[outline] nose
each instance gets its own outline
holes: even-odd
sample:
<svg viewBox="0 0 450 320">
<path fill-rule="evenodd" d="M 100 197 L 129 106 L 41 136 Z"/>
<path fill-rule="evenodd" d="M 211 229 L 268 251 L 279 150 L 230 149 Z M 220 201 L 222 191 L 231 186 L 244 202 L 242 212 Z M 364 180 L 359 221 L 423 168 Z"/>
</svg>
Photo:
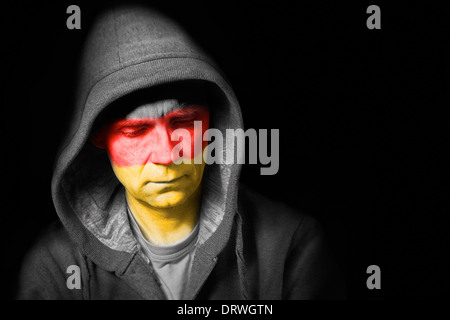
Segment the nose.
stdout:
<svg viewBox="0 0 450 320">
<path fill-rule="evenodd" d="M 149 161 L 155 164 L 168 165 L 172 163 L 172 157 L 173 143 L 170 138 L 170 134 L 165 126 L 161 124 L 156 124 L 152 131 L 153 139 L 153 144 L 151 147 L 151 153 L 149 159 Z"/>
</svg>

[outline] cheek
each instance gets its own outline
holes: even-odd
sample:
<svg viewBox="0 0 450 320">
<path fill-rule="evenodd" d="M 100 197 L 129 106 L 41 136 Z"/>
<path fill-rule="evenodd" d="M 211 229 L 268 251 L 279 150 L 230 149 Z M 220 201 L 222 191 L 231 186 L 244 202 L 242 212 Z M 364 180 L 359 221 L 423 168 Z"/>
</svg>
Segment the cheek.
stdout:
<svg viewBox="0 0 450 320">
<path fill-rule="evenodd" d="M 197 186 L 201 183 L 204 171 L 205 165 L 207 165 L 203 162 L 200 164 L 191 164 L 189 165 L 193 167 L 192 170 L 192 185 L 196 187 Z"/>
<path fill-rule="evenodd" d="M 144 166 L 143 165 L 139 166 L 132 166 L 124 167 L 118 166 L 113 163 L 112 166 L 114 172 L 117 178 L 121 183 L 127 190 L 133 191 L 137 189 L 139 185 L 139 178 Z"/>
<path fill-rule="evenodd" d="M 196 138 L 200 140 L 197 141 L 202 141 L 202 151 L 208 144 L 208 142 L 206 138 L 204 142 L 203 139 L 203 138 L 205 131 L 207 131 L 209 128 L 209 112 L 206 112 L 202 114 L 199 120 L 202 121 L 202 125 L 201 136 Z"/>
<path fill-rule="evenodd" d="M 134 166 L 145 164 L 148 158 L 149 148 L 150 146 L 155 144 L 156 142 L 151 136 L 147 136 L 139 138 L 127 139 L 119 135 L 111 136 L 107 139 L 106 150 L 111 160 L 115 165 L 123 167 Z"/>
<path fill-rule="evenodd" d="M 187 142 L 183 143 L 183 156 L 186 158 L 193 159 L 196 157 L 202 157 L 203 150 L 208 144 L 207 139 L 203 140 L 203 136 L 205 131 L 209 129 L 209 114 L 205 112 L 205 114 L 199 117 L 196 121 L 201 121 L 201 128 L 200 126 L 189 128 L 188 129 L 190 136 L 190 144 Z"/>
</svg>

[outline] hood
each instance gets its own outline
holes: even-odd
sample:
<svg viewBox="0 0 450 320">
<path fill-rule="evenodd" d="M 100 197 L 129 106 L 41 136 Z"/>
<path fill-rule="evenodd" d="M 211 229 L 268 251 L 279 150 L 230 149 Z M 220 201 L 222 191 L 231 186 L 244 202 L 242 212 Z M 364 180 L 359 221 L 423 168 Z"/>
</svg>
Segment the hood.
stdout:
<svg viewBox="0 0 450 320">
<path fill-rule="evenodd" d="M 233 92 L 222 73 L 215 64 L 176 23 L 155 11 L 141 6 L 119 6 L 104 12 L 92 27 L 85 44 L 81 62 L 73 120 L 56 162 L 52 183 L 52 195 L 57 214 L 73 240 L 79 247 L 81 252 L 106 269 L 112 270 L 126 264 L 125 258 L 136 250 L 136 241 L 131 231 L 128 221 L 123 189 L 113 172 L 105 151 L 94 147 L 89 138 L 95 121 L 114 101 L 136 91 L 183 81 L 200 81 L 208 84 L 210 103 L 210 127 L 221 130 L 225 137 L 225 129 L 243 128 L 240 108 Z M 240 164 L 212 164 L 207 167 L 202 186 L 203 193 L 200 216 L 199 245 L 207 247 L 211 255 L 217 255 L 227 242 L 237 205 L 238 182 L 240 170 Z M 224 139 L 223 153 L 234 146 Z"/>
</svg>

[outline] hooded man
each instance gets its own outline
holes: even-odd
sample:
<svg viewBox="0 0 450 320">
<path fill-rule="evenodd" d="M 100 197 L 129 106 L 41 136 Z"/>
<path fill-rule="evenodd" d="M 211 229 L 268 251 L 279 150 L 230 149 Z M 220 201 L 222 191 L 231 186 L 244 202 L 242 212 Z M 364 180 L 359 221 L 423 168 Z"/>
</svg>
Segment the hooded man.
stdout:
<svg viewBox="0 0 450 320">
<path fill-rule="evenodd" d="M 239 104 L 230 86 L 217 66 L 175 23 L 156 12 L 140 6 L 121 6 L 104 12 L 94 25 L 87 40 L 83 57 L 73 124 L 57 160 L 52 181 L 52 196 L 60 221 L 49 228 L 26 257 L 21 275 L 18 295 L 19 299 L 317 299 L 342 297 L 341 279 L 325 248 L 322 231 L 314 219 L 263 197 L 239 184 L 240 164 L 206 164 L 202 156 L 209 150 L 203 135 L 208 128 L 214 128 L 225 134 L 226 129 L 243 128 Z M 227 140 L 223 147 L 223 154 L 236 147 Z M 177 158 L 172 154 L 178 145 L 184 151 Z M 174 139 L 177 128 L 186 134 Z M 201 123 L 200 131 L 194 124 Z"/>
</svg>

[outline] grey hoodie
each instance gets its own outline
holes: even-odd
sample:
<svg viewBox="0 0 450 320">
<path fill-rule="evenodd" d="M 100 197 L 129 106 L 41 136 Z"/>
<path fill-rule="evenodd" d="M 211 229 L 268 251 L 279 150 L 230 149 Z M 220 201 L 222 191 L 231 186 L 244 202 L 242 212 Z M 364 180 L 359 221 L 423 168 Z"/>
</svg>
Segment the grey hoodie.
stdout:
<svg viewBox="0 0 450 320">
<path fill-rule="evenodd" d="M 151 265 L 146 262 L 130 227 L 123 188 L 115 176 L 105 152 L 93 146 L 89 138 L 96 120 L 114 101 L 138 90 L 176 83 L 193 81 L 205 83 L 209 89 L 211 119 L 210 126 L 221 130 L 243 128 L 240 106 L 230 86 L 217 66 L 174 22 L 154 11 L 143 7 L 123 6 L 105 11 L 93 26 L 86 42 L 80 70 L 79 86 L 72 125 L 58 157 L 52 181 L 52 197 L 60 222 L 55 223 L 45 232 L 26 258 L 20 279 L 18 298 L 24 299 L 165 299 Z M 191 274 L 183 299 L 294 299 L 339 298 L 343 295 L 341 279 L 324 245 L 322 231 L 314 219 L 263 197 L 239 185 L 240 164 L 214 164 L 207 167 L 203 181 L 199 233 Z M 68 288 L 69 266 L 78 266 L 81 274 L 81 288 Z M 223 152 L 237 146 L 225 144 Z"/>
</svg>

